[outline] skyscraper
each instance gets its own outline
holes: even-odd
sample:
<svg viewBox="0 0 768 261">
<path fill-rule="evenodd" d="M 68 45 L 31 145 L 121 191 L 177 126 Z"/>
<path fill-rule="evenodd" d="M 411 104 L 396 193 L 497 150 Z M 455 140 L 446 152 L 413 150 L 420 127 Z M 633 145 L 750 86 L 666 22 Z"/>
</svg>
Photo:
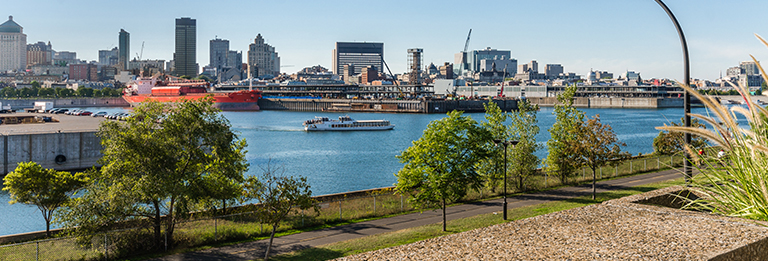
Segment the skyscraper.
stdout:
<svg viewBox="0 0 768 261">
<path fill-rule="evenodd" d="M 209 46 L 209 64 L 208 66 L 216 68 L 218 72 L 221 72 L 222 68 L 227 65 L 227 57 L 229 50 L 229 41 L 216 38 L 211 40 Z"/>
<path fill-rule="evenodd" d="M 341 75 L 343 72 L 343 66 L 349 64 L 354 65 L 354 74 L 358 74 L 362 72 L 363 68 L 370 66 L 374 66 L 376 70 L 381 71 L 383 64 L 383 43 L 351 42 L 337 42 L 336 47 L 333 51 L 332 69 L 334 74 Z"/>
<path fill-rule="evenodd" d="M 177 18 L 175 28 L 175 51 L 174 55 L 175 73 L 176 76 L 184 76 L 195 77 L 198 73 L 196 61 L 196 20 L 189 18 Z"/>
<path fill-rule="evenodd" d="M 0 71 L 15 70 L 24 70 L 26 66 L 27 60 L 26 56 L 27 52 L 26 34 L 23 33 L 23 29 L 20 25 L 13 21 L 13 17 L 9 15 L 9 20 L 0 25 Z"/>
<path fill-rule="evenodd" d="M 128 70 L 128 63 L 130 59 L 130 35 L 126 30 L 121 29 L 119 33 L 119 39 L 118 70 L 123 71 Z"/>
<path fill-rule="evenodd" d="M 264 39 L 259 33 L 253 43 L 249 45 L 248 56 L 248 63 L 251 68 L 251 77 L 261 77 L 267 75 L 276 76 L 280 74 L 280 59 L 274 47 L 265 43 Z"/>
</svg>

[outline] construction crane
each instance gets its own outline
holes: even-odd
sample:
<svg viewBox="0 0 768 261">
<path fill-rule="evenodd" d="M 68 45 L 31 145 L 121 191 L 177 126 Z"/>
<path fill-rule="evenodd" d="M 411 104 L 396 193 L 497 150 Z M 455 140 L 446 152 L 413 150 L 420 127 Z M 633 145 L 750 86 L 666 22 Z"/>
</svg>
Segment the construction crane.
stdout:
<svg viewBox="0 0 768 261">
<path fill-rule="evenodd" d="M 405 95 L 402 91 L 401 87 L 400 87 L 398 82 L 395 76 L 391 71 L 384 59 L 382 56 L 382 61 L 390 75 L 391 75 L 395 84 L 395 85 L 399 92 L 398 98 L 402 99 L 403 97 L 404 99 Z"/>
<path fill-rule="evenodd" d="M 142 45 L 140 53 L 136 53 L 137 55 L 137 60 L 139 60 L 140 61 L 143 55 L 144 43 L 145 43 L 143 40 Z"/>
</svg>

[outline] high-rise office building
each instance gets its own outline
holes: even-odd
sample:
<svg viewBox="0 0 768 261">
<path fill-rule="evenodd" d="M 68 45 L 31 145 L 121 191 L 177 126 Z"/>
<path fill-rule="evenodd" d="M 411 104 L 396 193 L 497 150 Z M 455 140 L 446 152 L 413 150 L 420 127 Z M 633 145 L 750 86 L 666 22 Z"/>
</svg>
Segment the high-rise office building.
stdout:
<svg viewBox="0 0 768 261">
<path fill-rule="evenodd" d="M 27 49 L 26 34 L 23 33 L 23 29 L 20 25 L 13 21 L 13 17 L 9 15 L 9 20 L 0 25 L 0 71 L 16 70 L 20 71 L 26 69 L 27 59 L 26 57 L 27 53 Z"/>
<path fill-rule="evenodd" d="M 52 53 L 52 47 L 49 41 L 47 44 L 41 41 L 34 44 L 27 45 L 27 60 L 26 65 L 27 67 L 35 65 L 51 65 L 53 60 Z"/>
<path fill-rule="evenodd" d="M 227 64 L 227 56 L 229 52 L 229 42 L 230 41 L 216 38 L 209 41 L 209 67 L 215 68 L 220 72 Z"/>
<path fill-rule="evenodd" d="M 274 47 L 268 44 L 266 44 L 264 39 L 259 33 L 253 43 L 249 45 L 248 56 L 248 63 L 251 68 L 251 77 L 276 76 L 280 74 L 280 59 Z"/>
<path fill-rule="evenodd" d="M 225 65 L 227 67 L 234 68 L 240 70 L 242 69 L 242 52 L 231 50 L 229 50 L 227 56 L 227 61 Z"/>
<path fill-rule="evenodd" d="M 742 61 L 744 62 L 740 62 L 739 66 L 742 74 L 753 75 L 759 75 L 761 74 L 757 65 L 754 61 Z"/>
<path fill-rule="evenodd" d="M 186 76 L 193 77 L 197 76 L 198 72 L 196 61 L 196 20 L 194 19 L 184 17 L 182 18 L 177 18 L 175 26 L 175 51 L 174 56 L 175 76 Z"/>
<path fill-rule="evenodd" d="M 503 69 L 498 66 L 503 63 L 507 65 L 508 61 L 504 62 L 506 60 L 511 60 L 511 51 L 507 50 L 499 50 L 488 47 L 486 49 L 469 51 L 465 54 L 462 52 L 455 55 L 455 64 L 462 65 L 458 67 L 454 67 L 455 73 L 462 75 L 464 70 L 473 73 L 480 72 L 487 68 L 482 68 L 481 63 L 483 60 L 487 60 L 484 64 L 488 67 L 496 62 L 498 71 Z M 461 61 L 465 61 L 463 66 Z M 510 71 L 509 67 L 507 71 Z"/>
<path fill-rule="evenodd" d="M 333 52 L 332 70 L 334 74 L 340 75 L 343 73 L 344 65 L 350 64 L 354 65 L 354 74 L 358 74 L 362 72 L 362 70 L 368 66 L 373 66 L 378 71 L 382 70 L 383 62 L 383 43 L 351 42 L 336 42 L 336 46 Z"/>
<path fill-rule="evenodd" d="M 121 29 L 119 33 L 119 43 L 118 66 L 119 70 L 124 71 L 129 69 L 130 51 L 130 35 L 126 30 Z"/>
</svg>

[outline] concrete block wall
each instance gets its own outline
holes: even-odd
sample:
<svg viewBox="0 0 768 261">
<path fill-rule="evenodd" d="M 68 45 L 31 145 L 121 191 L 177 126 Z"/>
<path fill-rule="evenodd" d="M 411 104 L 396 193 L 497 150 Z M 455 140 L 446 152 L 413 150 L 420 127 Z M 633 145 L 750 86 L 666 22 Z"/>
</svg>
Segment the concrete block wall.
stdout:
<svg viewBox="0 0 768 261">
<path fill-rule="evenodd" d="M 45 168 L 50 168 L 58 170 L 79 170 L 89 168 L 96 165 L 98 160 L 102 157 L 100 139 L 96 136 L 96 132 L 65 132 L 61 133 L 50 133 L 28 134 L 8 135 L 0 137 L 0 146 L 3 150 L 2 157 L 2 174 L 4 175 L 15 170 L 19 163 L 24 162 L 32 161 L 36 162 Z"/>
</svg>

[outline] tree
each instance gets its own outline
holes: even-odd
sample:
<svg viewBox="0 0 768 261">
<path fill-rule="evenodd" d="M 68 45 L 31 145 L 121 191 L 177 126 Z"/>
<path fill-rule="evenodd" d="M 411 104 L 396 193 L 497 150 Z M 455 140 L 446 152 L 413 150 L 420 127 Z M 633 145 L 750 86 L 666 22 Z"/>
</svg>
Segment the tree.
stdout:
<svg viewBox="0 0 768 261">
<path fill-rule="evenodd" d="M 265 260 L 268 260 L 276 230 L 280 222 L 284 221 L 294 207 L 304 210 L 315 207 L 312 197 L 310 187 L 305 177 L 284 176 L 284 168 L 274 168 L 269 160 L 266 166 L 262 167 L 263 174 L 260 180 L 253 176 L 249 177 L 245 183 L 244 197 L 259 200 L 259 204 L 257 212 L 263 222 L 272 226 L 269 243 L 265 255 Z"/>
<path fill-rule="evenodd" d="M 528 177 L 534 173 L 539 166 L 540 160 L 534 153 L 542 147 L 541 145 L 536 142 L 536 136 L 540 131 L 537 118 L 538 105 L 533 105 L 526 100 L 518 101 L 518 110 L 510 114 L 511 124 L 511 132 L 513 135 L 511 138 L 519 141 L 519 143 L 513 147 L 511 152 L 508 156 L 510 162 L 515 162 L 509 168 L 509 172 L 516 176 L 518 190 L 523 191 L 525 188 L 525 183 Z"/>
<path fill-rule="evenodd" d="M 573 107 L 573 96 L 576 91 L 576 85 L 566 88 L 564 93 L 557 96 L 558 103 L 555 107 L 554 112 L 556 116 L 556 121 L 549 130 L 551 138 L 547 142 L 548 151 L 549 153 L 545 160 L 546 164 L 546 171 L 559 177 L 563 184 L 567 184 L 567 178 L 573 174 L 580 165 L 576 155 L 576 142 L 580 135 L 579 130 L 584 118 L 584 113 Z"/>
<path fill-rule="evenodd" d="M 100 162 L 103 166 L 90 184 L 85 189 L 86 193 L 71 204 L 62 219 L 69 228 L 79 227 L 78 231 L 87 234 L 108 229 L 115 226 L 115 222 L 130 221 L 154 230 L 154 247 L 162 246 L 162 231 L 165 231 L 169 246 L 173 246 L 173 234 L 176 221 L 189 213 L 189 208 L 204 200 L 200 192 L 204 190 L 205 179 L 214 174 L 221 174 L 227 179 L 242 180 L 242 171 L 219 171 L 218 167 L 232 165 L 247 166 L 244 157 L 245 140 L 239 140 L 230 128 L 230 122 L 215 110 L 211 97 L 197 101 L 187 101 L 173 105 L 154 102 L 143 103 L 134 110 L 129 120 L 125 122 L 111 121 L 102 121 L 98 134 L 101 139 L 103 156 Z"/>
<path fill-rule="evenodd" d="M 484 104 L 486 121 L 481 123 L 481 126 L 487 130 L 491 136 L 491 139 L 495 139 L 508 140 L 511 134 L 511 130 L 506 124 L 506 120 L 508 119 L 508 115 L 501 110 L 497 104 L 493 102 Z M 494 192 L 499 183 L 499 181 L 503 179 L 500 168 L 504 161 L 503 157 L 504 155 L 502 150 L 490 150 L 488 158 L 482 159 L 477 167 L 478 173 L 480 173 L 484 179 L 484 184 Z"/>
<path fill-rule="evenodd" d="M 683 132 L 670 132 L 660 131 L 657 137 L 654 138 L 653 143 L 654 152 L 661 155 L 672 155 L 681 152 L 685 149 L 684 134 Z M 691 149 L 696 150 L 702 149 L 708 145 L 705 138 L 696 135 L 692 135 L 691 140 Z M 705 129 L 707 127 L 694 117 L 691 121 L 691 127 Z M 672 127 L 679 127 L 684 126 L 684 120 L 682 117 L 680 123 L 674 122 L 670 123 Z"/>
<path fill-rule="evenodd" d="M 445 209 L 447 203 L 454 202 L 466 195 L 468 189 L 479 189 L 481 182 L 481 177 L 476 170 L 476 163 L 489 155 L 491 135 L 486 129 L 480 126 L 471 118 L 458 111 L 447 113 L 447 117 L 429 123 L 423 135 L 397 157 L 404 166 L 395 176 L 397 177 L 396 189 L 397 193 L 410 195 L 409 200 L 418 208 L 431 208 L 439 206 L 442 208 L 443 224 L 443 231 L 446 231 L 446 220 Z"/>
<path fill-rule="evenodd" d="M 30 86 L 31 85 L 33 89 L 38 88 L 42 87 L 41 86 L 41 85 L 38 81 L 34 80 L 30 82 Z"/>
<path fill-rule="evenodd" d="M 580 126 L 580 136 L 576 141 L 576 148 L 577 156 L 582 165 L 587 166 L 592 172 L 592 199 L 594 200 L 596 196 L 596 169 L 605 165 L 612 160 L 623 157 L 629 157 L 629 154 L 621 152 L 620 146 L 626 146 L 626 144 L 619 142 L 614 133 L 609 125 L 603 125 L 600 121 L 599 115 L 596 115 Z"/>
<path fill-rule="evenodd" d="M 93 97 L 94 91 L 92 88 L 86 87 L 82 87 L 84 88 L 78 88 L 76 92 L 77 96 L 82 97 Z"/>
<path fill-rule="evenodd" d="M 73 173 L 62 171 L 56 171 L 52 169 L 45 169 L 37 163 L 33 162 L 21 162 L 16 169 L 5 177 L 3 190 L 8 191 L 11 199 L 10 204 L 19 203 L 37 206 L 46 222 L 46 235 L 50 238 L 50 225 L 55 211 L 69 201 L 70 197 L 74 195 L 75 191 L 84 185 L 87 179 L 83 173 Z"/>
</svg>

